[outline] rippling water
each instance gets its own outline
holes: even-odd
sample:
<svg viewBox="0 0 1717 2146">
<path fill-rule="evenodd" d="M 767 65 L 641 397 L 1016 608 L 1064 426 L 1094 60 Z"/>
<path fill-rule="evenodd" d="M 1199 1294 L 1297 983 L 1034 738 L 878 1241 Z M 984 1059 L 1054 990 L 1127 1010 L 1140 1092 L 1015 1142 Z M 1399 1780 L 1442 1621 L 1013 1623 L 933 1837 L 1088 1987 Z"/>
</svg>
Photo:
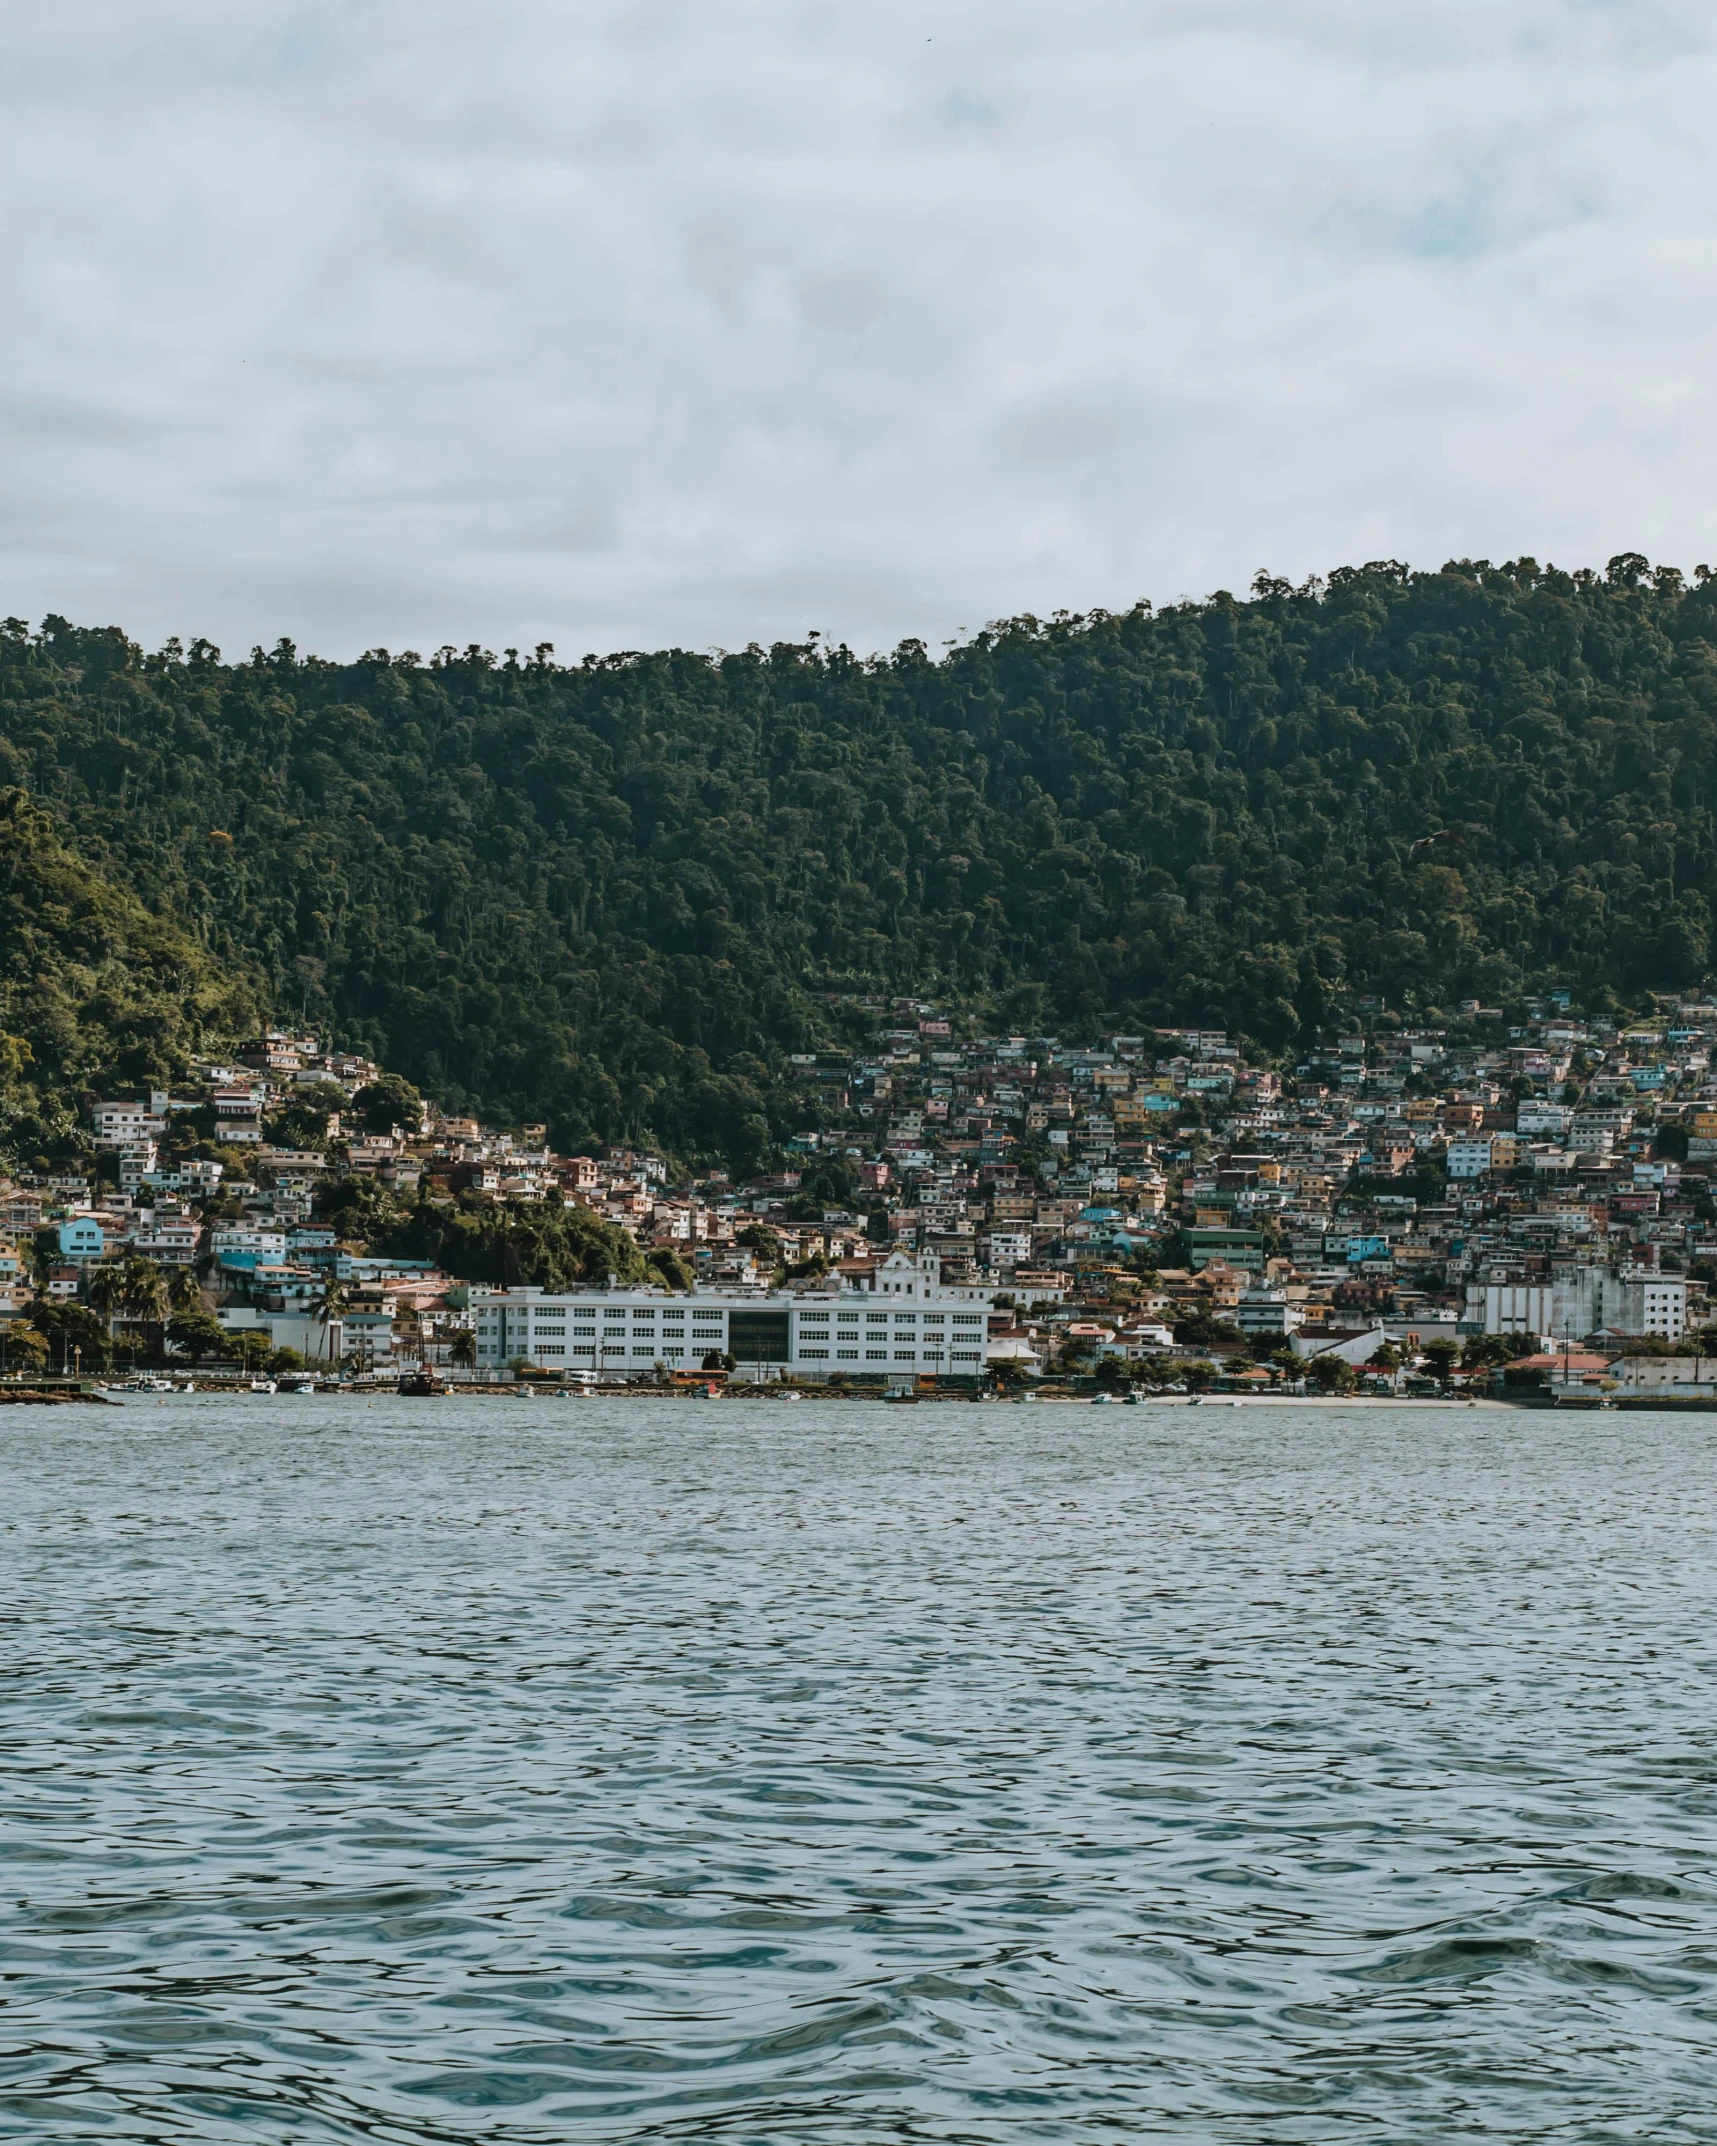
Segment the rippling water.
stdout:
<svg viewBox="0 0 1717 2146">
<path fill-rule="evenodd" d="M 133 1397 L 124 1411 L 1 1411 L 0 1654 L 0 2134 L 65 2141 L 1013 2141 L 1159 2137 L 1210 2141 L 1717 2140 L 1716 1417 L 803 1405 Z"/>
</svg>

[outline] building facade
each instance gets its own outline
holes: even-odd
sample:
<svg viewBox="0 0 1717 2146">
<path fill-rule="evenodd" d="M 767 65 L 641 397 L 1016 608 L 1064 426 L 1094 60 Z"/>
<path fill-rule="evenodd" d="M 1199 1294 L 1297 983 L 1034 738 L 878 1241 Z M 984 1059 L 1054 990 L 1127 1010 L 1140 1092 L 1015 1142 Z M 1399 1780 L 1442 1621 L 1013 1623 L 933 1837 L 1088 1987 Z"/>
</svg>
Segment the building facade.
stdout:
<svg viewBox="0 0 1717 2146">
<path fill-rule="evenodd" d="M 1303 1304 L 1291 1301 L 1282 1289 L 1256 1288 L 1241 1291 L 1234 1318 L 1242 1333 L 1248 1336 L 1278 1336 L 1285 1339 L 1304 1324 Z"/>
<path fill-rule="evenodd" d="M 1515 1334 L 1578 1338 L 1604 1330 L 1626 1336 L 1681 1340 L 1687 1325 L 1687 1284 L 1684 1277 L 1650 1269 L 1625 1268 L 1613 1274 L 1594 1264 L 1557 1269 L 1549 1281 L 1493 1278 L 1468 1286 L 1467 1325 L 1491 1334 Z"/>
<path fill-rule="evenodd" d="M 668 1371 L 699 1370 L 710 1356 L 731 1358 L 735 1380 L 768 1380 L 789 1373 L 823 1379 L 837 1372 L 861 1376 L 978 1378 L 986 1366 L 991 1290 L 943 1285 L 936 1255 L 896 1252 L 862 1277 L 822 1293 L 698 1289 L 684 1295 L 651 1286 L 552 1293 L 531 1287 L 494 1292 L 473 1302 L 477 1368 L 493 1371 L 521 1362 L 538 1369 L 590 1373 L 606 1379 L 643 1378 L 660 1365 Z"/>
</svg>

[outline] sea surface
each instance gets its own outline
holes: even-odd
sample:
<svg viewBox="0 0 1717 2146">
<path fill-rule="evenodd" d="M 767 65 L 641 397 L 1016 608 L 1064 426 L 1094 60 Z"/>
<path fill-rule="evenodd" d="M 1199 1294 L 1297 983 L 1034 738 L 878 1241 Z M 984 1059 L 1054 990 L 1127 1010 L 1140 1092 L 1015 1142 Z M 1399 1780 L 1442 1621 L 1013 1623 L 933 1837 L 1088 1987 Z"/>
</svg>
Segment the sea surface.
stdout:
<svg viewBox="0 0 1717 2146">
<path fill-rule="evenodd" d="M 0 2136 L 46 2140 L 386 2142 L 831 2141 L 1717 2141 L 1717 1416 L 1337 1408 L 1154 1408 L 131 1396 L 121 1410 L 0 1410 Z"/>
</svg>

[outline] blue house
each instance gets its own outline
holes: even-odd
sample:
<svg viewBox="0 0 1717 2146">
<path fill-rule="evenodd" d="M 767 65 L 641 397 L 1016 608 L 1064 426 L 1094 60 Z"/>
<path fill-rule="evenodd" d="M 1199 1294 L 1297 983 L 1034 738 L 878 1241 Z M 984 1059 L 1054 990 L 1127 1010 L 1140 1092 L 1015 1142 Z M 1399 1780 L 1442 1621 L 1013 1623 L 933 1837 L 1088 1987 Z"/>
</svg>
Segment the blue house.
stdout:
<svg viewBox="0 0 1717 2146">
<path fill-rule="evenodd" d="M 57 1243 L 62 1257 L 75 1260 L 100 1259 L 106 1251 L 105 1232 L 100 1221 L 92 1217 L 76 1217 L 60 1224 Z"/>
</svg>

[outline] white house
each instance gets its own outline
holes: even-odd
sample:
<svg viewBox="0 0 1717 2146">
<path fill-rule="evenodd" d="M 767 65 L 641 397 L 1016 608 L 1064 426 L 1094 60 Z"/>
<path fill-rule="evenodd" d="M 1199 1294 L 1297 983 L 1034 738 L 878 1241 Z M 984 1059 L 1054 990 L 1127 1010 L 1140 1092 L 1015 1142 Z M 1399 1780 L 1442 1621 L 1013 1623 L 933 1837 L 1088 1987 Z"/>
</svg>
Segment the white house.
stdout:
<svg viewBox="0 0 1717 2146">
<path fill-rule="evenodd" d="M 218 1260 L 230 1255 L 251 1255 L 258 1259 L 283 1260 L 286 1254 L 286 1234 L 282 1231 L 234 1223 L 219 1225 L 210 1232 L 210 1249 Z"/>
<path fill-rule="evenodd" d="M 1289 1345 L 1295 1355 L 1305 1360 L 1321 1357 L 1335 1358 L 1356 1367 L 1368 1364 L 1379 1349 L 1392 1339 L 1388 1331 L 1382 1324 L 1376 1324 L 1359 1333 L 1326 1336 L 1320 1330 L 1301 1327 L 1290 1336 Z"/>
<path fill-rule="evenodd" d="M 1029 1334 L 1014 1331 L 990 1338 L 987 1348 L 987 1362 L 997 1366 L 1013 1366 L 1032 1376 L 1038 1375 L 1043 1369 L 1043 1356 Z"/>
<path fill-rule="evenodd" d="M 1492 1166 L 1492 1151 L 1490 1139 L 1450 1141 L 1447 1152 L 1447 1175 L 1451 1180 L 1472 1179 L 1485 1175 Z"/>
<path fill-rule="evenodd" d="M 338 1318 L 329 1324 L 306 1312 L 275 1313 L 244 1305 L 219 1306 L 214 1315 L 222 1328 L 232 1335 L 253 1331 L 265 1335 L 271 1349 L 293 1348 L 310 1363 L 332 1365 L 347 1353 L 357 1354 L 374 1369 L 392 1365 L 391 1315 L 384 1335 L 374 1328 L 365 1335 L 347 1335 L 347 1322 Z"/>
<path fill-rule="evenodd" d="M 1290 1300 L 1285 1290 L 1265 1287 L 1256 1287 L 1241 1291 L 1236 1312 L 1236 1319 L 1241 1331 L 1248 1335 L 1288 1336 L 1305 1323 L 1304 1300 Z"/>
<path fill-rule="evenodd" d="M 1130 1362 L 1171 1354 L 1176 1346 L 1171 1326 L 1158 1322 L 1142 1321 L 1123 1325 L 1117 1329 L 1112 1339 L 1100 1344 L 1098 1353 L 1103 1356 L 1113 1356 Z"/>
<path fill-rule="evenodd" d="M 162 1137 L 166 1130 L 165 1097 L 155 1096 L 148 1105 L 138 1101 L 98 1102 L 92 1112 L 95 1145 L 104 1148 L 122 1148 Z"/>
<path fill-rule="evenodd" d="M 144 1188 L 146 1181 L 156 1171 L 158 1150 L 154 1140 L 126 1141 L 119 1149 L 119 1180 L 121 1190 L 135 1194 Z"/>
</svg>

